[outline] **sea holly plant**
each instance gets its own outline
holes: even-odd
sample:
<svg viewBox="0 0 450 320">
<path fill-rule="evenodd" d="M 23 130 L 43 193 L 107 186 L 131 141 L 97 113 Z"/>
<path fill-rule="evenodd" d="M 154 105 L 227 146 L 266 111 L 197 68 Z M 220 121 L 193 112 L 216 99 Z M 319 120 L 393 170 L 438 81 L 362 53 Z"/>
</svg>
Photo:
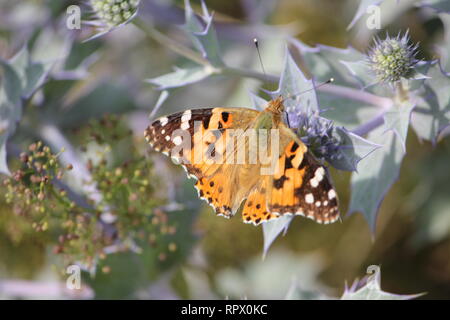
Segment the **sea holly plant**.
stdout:
<svg viewBox="0 0 450 320">
<path fill-rule="evenodd" d="M 363 214 L 375 233 L 378 210 L 384 198 L 398 177 L 403 158 L 408 154 L 406 143 L 412 128 L 420 139 L 436 144 L 447 135 L 450 118 L 450 83 L 448 58 L 450 54 L 450 26 L 446 1 L 415 1 L 416 6 L 430 8 L 445 24 L 445 38 L 435 61 L 419 61 L 419 47 L 411 40 L 407 29 L 393 35 L 382 32 L 371 41 L 369 50 L 360 51 L 350 46 L 345 49 L 322 45 L 310 46 L 287 36 L 283 67 L 274 75 L 232 65 L 227 60 L 227 47 L 214 23 L 214 16 L 202 1 L 199 15 L 185 0 L 185 22 L 176 31 L 185 35 L 186 41 L 172 39 L 169 32 L 159 31 L 153 21 L 144 21 L 140 15 L 141 7 L 151 2 L 133 0 L 87 0 L 90 11 L 86 23 L 93 25 L 97 33 L 90 40 L 101 36 L 132 23 L 143 31 L 144 35 L 168 48 L 182 57 L 175 68 L 162 75 L 146 80 L 162 92 L 151 117 L 155 116 L 174 89 L 187 86 L 211 78 L 249 78 L 258 80 L 263 88 L 278 89 L 249 97 L 255 109 L 261 110 L 270 98 L 284 96 L 286 108 L 285 121 L 307 146 L 318 160 L 335 169 L 351 172 L 351 195 L 349 213 L 358 212 Z M 165 249 L 175 252 L 178 244 L 165 242 L 175 231 L 160 203 L 142 202 L 156 194 L 158 175 L 153 169 L 151 159 L 146 159 L 148 166 L 142 164 L 144 157 L 141 151 L 126 149 L 136 142 L 117 120 L 107 118 L 90 124 L 90 141 L 86 142 L 75 134 L 69 138 L 65 133 L 82 122 L 106 112 L 121 112 L 134 103 L 125 93 L 109 86 L 95 87 L 86 98 L 88 108 L 77 109 L 77 103 L 64 105 L 65 109 L 58 108 L 60 101 L 48 101 L 49 95 L 74 97 L 81 92 L 75 78 L 68 79 L 66 70 L 52 75 L 51 63 L 32 59 L 25 46 L 13 58 L 0 60 L 1 77 L 0 90 L 0 172 L 8 174 L 4 186 L 7 203 L 16 214 L 15 219 L 28 222 L 36 232 L 61 235 L 54 239 L 55 252 L 64 254 L 92 269 L 103 260 L 106 253 L 129 248 L 139 252 L 139 242 L 149 242 L 151 246 L 162 244 L 160 260 L 167 258 Z M 286 233 L 293 218 L 286 216 L 263 225 L 264 255 L 278 235 Z M 360 19 L 369 6 L 387 2 L 368 0 L 362 2 L 349 28 Z M 65 223 L 49 213 L 56 209 L 68 215 Z M 86 149 L 82 153 L 70 143 L 80 139 Z M 14 138 L 19 134 L 27 139 L 28 145 L 18 144 Z M 122 159 L 114 147 L 119 147 L 130 159 Z M 91 42 L 82 47 L 82 51 L 98 43 Z M 71 64 L 84 59 L 72 56 Z M 76 123 L 70 127 L 67 118 Z M 59 64 L 67 65 L 64 57 Z M 99 155 L 98 162 L 91 159 Z"/>
<path fill-rule="evenodd" d="M 180 68 L 171 73 L 147 80 L 162 90 L 188 85 L 216 75 L 229 75 L 253 78 L 267 82 L 278 82 L 278 90 L 269 93 L 272 98 L 283 95 L 287 109 L 286 121 L 310 149 L 317 158 L 340 170 L 352 171 L 352 192 L 349 213 L 360 212 L 365 216 L 372 231 L 376 230 L 377 213 L 383 199 L 398 176 L 402 160 L 406 153 L 406 141 L 412 118 L 412 126 L 421 138 L 434 142 L 449 122 L 447 107 L 448 101 L 445 89 L 439 90 L 437 80 L 443 86 L 449 77 L 440 70 L 438 61 L 421 61 L 417 59 L 418 46 L 411 41 L 407 30 L 392 37 L 388 34 L 375 38 L 367 52 L 361 52 L 351 47 L 342 49 L 319 45 L 312 48 L 296 39 L 290 41 L 291 46 L 301 55 L 305 63 L 304 70 L 300 69 L 287 49 L 284 66 L 280 77 L 264 74 L 227 65 L 220 57 L 218 43 L 211 16 L 202 3 L 203 14 L 199 17 L 194 14 L 189 2 L 186 0 L 186 22 L 182 29 L 188 33 L 196 52 L 189 48 L 176 47 L 176 51 L 200 65 L 189 69 Z M 264 224 L 265 252 L 276 237 L 288 228 L 292 218 Z M 259 109 L 265 100 L 253 94 L 251 99 Z M 361 2 L 361 10 L 380 1 Z M 171 44 L 169 39 L 159 39 L 161 43 Z M 335 78 L 335 83 L 328 83 L 330 78 Z M 305 74 L 313 76 L 308 79 Z"/>
</svg>

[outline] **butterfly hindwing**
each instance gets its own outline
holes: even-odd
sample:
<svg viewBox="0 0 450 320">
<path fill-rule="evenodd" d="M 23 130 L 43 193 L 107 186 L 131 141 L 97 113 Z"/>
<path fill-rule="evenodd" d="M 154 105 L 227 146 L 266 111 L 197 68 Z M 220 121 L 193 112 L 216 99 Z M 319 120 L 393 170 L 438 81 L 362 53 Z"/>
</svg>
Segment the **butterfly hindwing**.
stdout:
<svg viewBox="0 0 450 320">
<path fill-rule="evenodd" d="M 242 210 L 242 218 L 245 223 L 252 223 L 255 225 L 265 222 L 269 220 L 278 218 L 278 216 L 270 212 L 267 205 L 268 191 L 267 184 L 270 179 L 262 178 L 258 184 L 254 187 L 248 196 Z"/>
<path fill-rule="evenodd" d="M 327 169 L 323 166 L 307 151 L 303 143 L 298 140 L 292 140 L 286 146 L 284 152 L 280 155 L 271 184 L 271 196 L 269 200 L 269 210 L 275 214 L 282 215 L 288 214 L 303 215 L 316 221 L 316 222 L 328 224 L 336 221 L 339 216 L 336 193 L 331 184 L 328 176 Z"/>
</svg>

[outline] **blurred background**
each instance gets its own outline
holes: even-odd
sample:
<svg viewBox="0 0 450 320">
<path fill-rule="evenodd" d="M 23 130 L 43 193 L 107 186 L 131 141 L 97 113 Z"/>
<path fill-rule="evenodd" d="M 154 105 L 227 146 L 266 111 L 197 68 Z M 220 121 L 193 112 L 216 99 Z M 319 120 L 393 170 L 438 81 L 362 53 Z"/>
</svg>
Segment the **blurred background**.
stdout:
<svg viewBox="0 0 450 320">
<path fill-rule="evenodd" d="M 28 0 L 24 1 L 1 1 L 0 6 L 0 57 L 8 60 L 28 42 L 33 60 L 55 58 L 58 62 L 49 75 L 49 80 L 24 106 L 24 115 L 10 143 L 24 151 L 32 143 L 46 137 L 36 133 L 40 124 L 49 122 L 57 126 L 84 160 L 94 157 L 93 135 L 82 133 L 90 130 L 102 134 L 110 128 L 94 121 L 113 114 L 122 126 L 132 131 L 124 139 L 135 146 L 136 153 L 129 156 L 134 163 L 147 162 L 152 165 L 147 178 L 154 187 L 147 198 L 161 201 L 161 207 L 142 208 L 150 217 L 149 224 L 161 225 L 153 216 L 160 209 L 170 227 L 150 229 L 137 250 L 122 249 L 100 255 L 94 269 L 86 268 L 82 275 L 83 293 L 75 295 L 63 289 L 66 279 L 65 266 L 83 259 L 75 255 L 65 255 L 55 250 L 61 230 L 56 227 L 46 232 L 37 232 L 29 227 L 34 218 L 15 214 L 13 206 L 0 198 L 0 298 L 70 298 L 221 299 L 225 298 L 284 299 L 293 285 L 298 285 L 304 299 L 323 296 L 338 297 L 342 295 L 345 285 L 365 276 L 367 267 L 373 264 L 381 266 L 381 285 L 383 290 L 398 294 L 428 293 L 420 299 L 450 299 L 450 172 L 449 168 L 450 142 L 447 138 L 434 145 L 422 141 L 410 130 L 400 176 L 383 201 L 374 235 L 361 214 L 346 215 L 341 222 L 324 226 L 300 217 L 294 219 L 286 235 L 276 240 L 263 260 L 262 256 L 263 242 L 261 227 L 243 224 L 240 217 L 228 220 L 215 216 L 211 208 L 197 199 L 192 180 L 187 179 L 182 169 L 175 166 L 165 157 L 150 151 L 143 140 L 143 132 L 160 93 L 143 80 L 171 72 L 173 67 L 185 64 L 186 60 L 148 37 L 132 23 L 84 44 L 87 30 L 68 30 L 65 26 L 66 8 L 77 1 Z M 366 51 L 374 35 L 397 34 L 399 30 L 409 30 L 413 42 L 420 42 L 419 58 L 428 60 L 436 57 L 435 46 L 444 37 L 443 22 L 424 8 L 415 8 L 412 1 L 402 1 L 387 11 L 382 31 L 370 32 L 358 25 L 346 30 L 360 3 L 355 0 L 281 0 L 277 1 L 239 0 L 207 0 L 206 4 L 215 15 L 215 24 L 223 58 L 228 64 L 261 71 L 252 38 L 258 37 L 266 72 L 279 75 L 282 66 L 286 39 L 291 35 L 312 46 L 319 43 L 342 48 L 351 45 L 361 51 Z M 158 112 L 158 116 L 194 107 L 229 106 L 250 106 L 249 90 L 255 92 L 262 83 L 253 80 L 222 76 L 173 90 Z M 143 0 L 139 17 L 176 41 L 189 44 L 189 40 L 177 26 L 184 23 L 184 1 Z M 341 212 L 346 213 L 350 191 L 350 174 L 335 169 L 332 173 L 341 201 Z M 116 158 L 127 158 L 127 147 L 106 137 L 107 144 Z M 17 156 L 10 154 L 11 171 L 17 166 Z M 192 0 L 192 7 L 197 12 L 201 11 L 200 2 Z M 276 89 L 273 85 L 263 84 L 266 89 Z"/>
</svg>

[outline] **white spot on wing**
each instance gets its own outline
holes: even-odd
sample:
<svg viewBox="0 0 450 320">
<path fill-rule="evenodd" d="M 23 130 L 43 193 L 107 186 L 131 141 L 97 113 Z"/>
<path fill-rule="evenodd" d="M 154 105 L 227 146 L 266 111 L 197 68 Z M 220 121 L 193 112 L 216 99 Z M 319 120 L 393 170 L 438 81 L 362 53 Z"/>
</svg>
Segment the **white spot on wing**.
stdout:
<svg viewBox="0 0 450 320">
<path fill-rule="evenodd" d="M 335 198 L 336 197 L 336 193 L 332 188 L 330 191 L 329 189 L 328 196 L 329 200 L 331 200 Z"/>
<path fill-rule="evenodd" d="M 161 126 L 165 126 L 168 122 L 169 121 L 167 117 L 163 117 L 159 119 Z"/>
<path fill-rule="evenodd" d="M 190 120 L 191 118 L 191 110 L 186 110 L 183 114 L 181 120 L 181 122 L 186 122 Z"/>
<path fill-rule="evenodd" d="M 181 127 L 182 130 L 186 130 L 189 129 L 190 126 L 188 121 L 184 122 L 182 122 Z"/>
<path fill-rule="evenodd" d="M 182 142 L 182 138 L 180 136 L 176 136 L 173 140 L 173 143 L 176 145 L 180 145 Z"/>
<path fill-rule="evenodd" d="M 325 171 L 323 167 L 319 167 L 315 172 L 315 177 L 319 183 L 322 180 L 325 174 Z"/>
<path fill-rule="evenodd" d="M 305 199 L 306 203 L 312 204 L 314 201 L 314 197 L 312 193 L 308 193 L 310 194 L 306 194 Z"/>
</svg>

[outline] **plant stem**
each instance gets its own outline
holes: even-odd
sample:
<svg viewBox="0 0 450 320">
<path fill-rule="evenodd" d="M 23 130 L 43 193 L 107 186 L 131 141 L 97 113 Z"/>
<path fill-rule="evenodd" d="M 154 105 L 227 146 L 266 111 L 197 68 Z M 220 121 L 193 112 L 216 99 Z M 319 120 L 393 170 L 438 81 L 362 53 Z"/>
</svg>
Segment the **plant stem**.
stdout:
<svg viewBox="0 0 450 320">
<path fill-rule="evenodd" d="M 138 18 L 136 18 L 132 22 L 150 38 L 158 42 L 162 45 L 167 47 L 173 51 L 192 61 L 209 68 L 213 68 L 213 74 L 232 75 L 243 77 L 256 79 L 261 81 L 275 83 L 279 82 L 279 77 L 274 75 L 264 74 L 256 71 L 245 69 L 227 66 L 220 68 L 214 67 L 209 61 L 193 50 L 173 40 L 149 25 Z M 383 108 L 389 108 L 392 104 L 392 100 L 388 98 L 382 97 L 356 89 L 332 84 L 327 84 L 316 88 L 319 90 L 334 95 L 353 100 L 360 101 L 365 103 Z"/>
<path fill-rule="evenodd" d="M 359 101 L 385 109 L 387 109 L 391 107 L 393 103 L 392 99 L 378 96 L 364 91 L 333 84 L 326 84 L 319 87 L 318 90 L 338 96 L 349 99 Z"/>
<path fill-rule="evenodd" d="M 398 99 L 400 103 L 404 102 L 404 101 L 408 100 L 408 91 L 405 89 L 403 84 L 402 81 L 398 81 L 396 84 L 396 99 Z"/>
</svg>

